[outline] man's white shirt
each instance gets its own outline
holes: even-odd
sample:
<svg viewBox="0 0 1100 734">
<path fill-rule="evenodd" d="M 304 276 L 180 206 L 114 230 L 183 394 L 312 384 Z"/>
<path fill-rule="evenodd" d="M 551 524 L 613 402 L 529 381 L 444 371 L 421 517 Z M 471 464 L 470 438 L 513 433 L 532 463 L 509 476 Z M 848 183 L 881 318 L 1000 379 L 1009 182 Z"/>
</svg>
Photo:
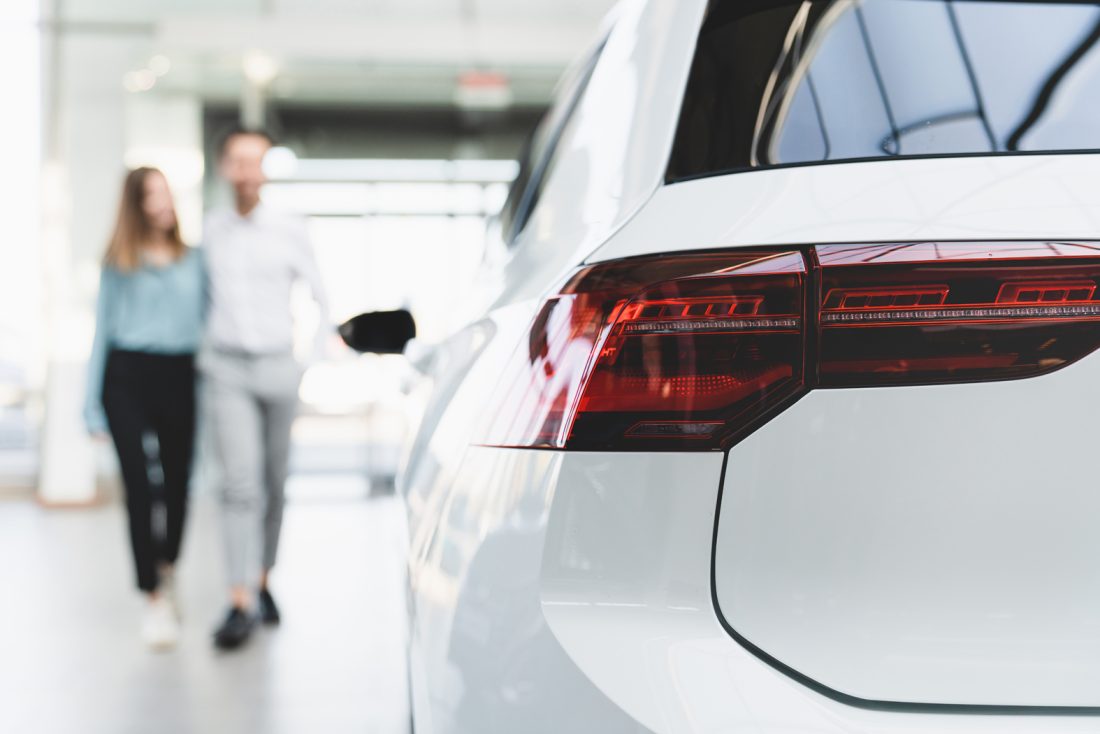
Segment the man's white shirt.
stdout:
<svg viewBox="0 0 1100 734">
<path fill-rule="evenodd" d="M 293 349 L 293 320 L 290 307 L 292 287 L 296 281 L 304 279 L 320 308 L 322 334 L 330 325 L 327 301 L 304 219 L 279 212 L 260 204 L 245 217 L 232 208 L 213 211 L 207 217 L 204 229 L 204 250 L 209 288 L 210 305 L 207 320 L 207 342 L 212 348 L 258 354 L 286 353 Z"/>
</svg>

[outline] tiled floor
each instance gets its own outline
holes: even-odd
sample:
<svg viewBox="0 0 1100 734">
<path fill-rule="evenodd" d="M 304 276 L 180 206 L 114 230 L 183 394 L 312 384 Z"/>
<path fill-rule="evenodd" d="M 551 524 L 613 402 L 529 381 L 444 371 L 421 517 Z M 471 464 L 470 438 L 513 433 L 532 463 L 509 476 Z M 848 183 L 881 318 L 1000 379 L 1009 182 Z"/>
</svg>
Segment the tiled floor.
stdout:
<svg viewBox="0 0 1100 734">
<path fill-rule="evenodd" d="M 79 734 L 361 733 L 402 734 L 407 731 L 406 680 L 404 653 L 401 508 L 394 498 L 361 499 L 320 478 L 294 480 L 286 517 L 280 563 L 272 585 L 285 617 L 282 627 L 262 631 L 243 652 L 219 655 L 210 646 L 209 633 L 223 611 L 220 542 L 215 507 L 207 497 L 194 501 L 181 567 L 180 592 L 185 616 L 183 637 L 176 651 L 156 655 L 143 648 L 136 633 L 142 601 L 132 589 L 123 511 L 118 505 L 89 510 L 46 511 L 26 501 L 0 501 L 0 732 Z"/>
</svg>

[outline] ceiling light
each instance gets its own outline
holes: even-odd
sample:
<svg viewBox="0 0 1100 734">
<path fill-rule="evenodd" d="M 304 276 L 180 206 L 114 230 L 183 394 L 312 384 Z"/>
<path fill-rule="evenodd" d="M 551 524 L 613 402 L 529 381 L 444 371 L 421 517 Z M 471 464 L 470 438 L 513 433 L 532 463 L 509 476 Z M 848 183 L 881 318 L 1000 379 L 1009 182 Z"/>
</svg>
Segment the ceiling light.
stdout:
<svg viewBox="0 0 1100 734">
<path fill-rule="evenodd" d="M 278 65 L 272 57 L 261 51 L 253 50 L 246 53 L 242 62 L 243 73 L 250 82 L 259 86 L 266 86 L 278 75 Z"/>
<path fill-rule="evenodd" d="M 147 68 L 135 71 L 131 71 L 124 75 L 123 80 L 123 85 L 126 90 L 130 92 L 143 92 L 152 89 L 156 82 L 157 77 L 155 73 Z"/>
</svg>

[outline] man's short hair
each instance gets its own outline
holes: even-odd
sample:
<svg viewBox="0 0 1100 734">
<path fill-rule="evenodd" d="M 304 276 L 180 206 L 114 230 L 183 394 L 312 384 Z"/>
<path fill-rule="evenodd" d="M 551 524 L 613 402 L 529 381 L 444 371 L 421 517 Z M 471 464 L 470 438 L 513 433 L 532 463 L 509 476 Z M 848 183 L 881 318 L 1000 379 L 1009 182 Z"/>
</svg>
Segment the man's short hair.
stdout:
<svg viewBox="0 0 1100 734">
<path fill-rule="evenodd" d="M 232 128 L 223 134 L 219 142 L 217 150 L 217 157 L 219 161 L 224 157 L 229 145 L 234 138 L 244 136 L 254 136 L 262 138 L 272 147 L 276 146 L 276 141 L 273 135 L 269 132 L 261 128 L 252 128 L 239 125 Z"/>
</svg>

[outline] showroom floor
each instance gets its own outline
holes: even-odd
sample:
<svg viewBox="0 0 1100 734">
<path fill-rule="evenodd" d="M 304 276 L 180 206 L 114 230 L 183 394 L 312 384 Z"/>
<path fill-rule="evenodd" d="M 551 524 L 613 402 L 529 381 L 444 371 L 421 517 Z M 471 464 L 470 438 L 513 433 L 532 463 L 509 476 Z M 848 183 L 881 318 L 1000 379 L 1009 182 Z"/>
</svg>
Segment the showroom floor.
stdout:
<svg viewBox="0 0 1100 734">
<path fill-rule="evenodd" d="M 285 523 L 280 563 L 272 585 L 285 617 L 281 628 L 262 631 L 247 649 L 231 655 L 214 652 L 208 634 L 222 614 L 220 541 L 215 507 L 207 497 L 195 500 L 184 548 L 180 584 L 185 626 L 181 643 L 173 653 L 153 654 L 142 647 L 137 634 L 141 600 L 130 588 L 131 566 L 125 539 L 124 513 L 117 504 L 90 510 L 44 510 L 28 501 L 0 501 L 0 732 L 107 734 L 261 732 L 268 734 L 309 732 L 398 734 L 408 730 L 402 603 L 401 508 L 392 496 L 368 500 L 330 478 L 293 480 Z"/>
</svg>

